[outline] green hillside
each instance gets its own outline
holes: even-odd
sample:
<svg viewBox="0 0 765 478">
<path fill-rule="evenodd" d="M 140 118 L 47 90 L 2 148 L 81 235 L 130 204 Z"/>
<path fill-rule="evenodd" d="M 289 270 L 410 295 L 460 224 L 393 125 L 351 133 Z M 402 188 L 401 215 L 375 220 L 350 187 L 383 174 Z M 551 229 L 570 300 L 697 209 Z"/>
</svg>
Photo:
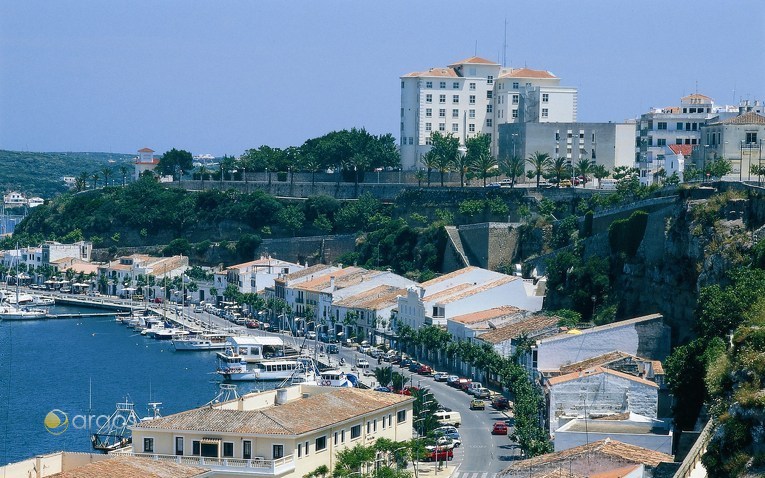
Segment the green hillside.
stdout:
<svg viewBox="0 0 765 478">
<path fill-rule="evenodd" d="M 84 172 L 90 175 L 97 172 L 101 175 L 104 168 L 112 169 L 111 178 L 121 182 L 120 166 L 128 165 L 132 173 L 132 160 L 135 155 L 127 154 L 97 153 L 91 152 L 53 152 L 49 153 L 0 150 L 0 188 L 3 192 L 18 191 L 28 196 L 38 196 L 48 199 L 66 191 L 67 187 L 61 179 L 65 176 L 78 176 Z"/>
</svg>

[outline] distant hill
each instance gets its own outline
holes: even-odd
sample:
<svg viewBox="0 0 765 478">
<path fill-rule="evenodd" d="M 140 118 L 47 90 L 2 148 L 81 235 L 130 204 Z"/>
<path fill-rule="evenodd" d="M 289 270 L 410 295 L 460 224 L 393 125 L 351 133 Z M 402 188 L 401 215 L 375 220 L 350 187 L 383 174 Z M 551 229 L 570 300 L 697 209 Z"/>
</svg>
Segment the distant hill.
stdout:
<svg viewBox="0 0 765 478">
<path fill-rule="evenodd" d="M 48 199 L 68 190 L 62 179 L 65 176 L 77 176 L 86 171 L 90 175 L 95 172 L 99 172 L 108 167 L 113 170 L 111 178 L 116 181 L 121 181 L 120 166 L 125 165 L 129 166 L 132 175 L 133 166 L 132 161 L 135 156 L 131 154 L 88 152 L 25 152 L 0 150 L 0 192 L 18 191 L 28 196 L 38 196 Z"/>
</svg>

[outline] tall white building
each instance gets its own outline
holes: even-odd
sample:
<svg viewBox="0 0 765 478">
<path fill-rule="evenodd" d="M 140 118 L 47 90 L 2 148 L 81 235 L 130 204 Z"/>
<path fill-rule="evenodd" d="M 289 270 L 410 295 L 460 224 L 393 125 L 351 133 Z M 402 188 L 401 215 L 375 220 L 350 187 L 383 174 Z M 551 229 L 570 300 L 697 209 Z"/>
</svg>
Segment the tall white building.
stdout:
<svg viewBox="0 0 765 478">
<path fill-rule="evenodd" d="M 421 157 L 430 149 L 430 138 L 434 131 L 457 136 L 463 146 L 466 139 L 480 133 L 490 135 L 492 142 L 492 153 L 497 154 L 497 132 L 500 124 L 522 122 L 576 122 L 577 106 L 577 89 L 560 86 L 560 79 L 548 71 L 525 68 L 505 68 L 497 63 L 478 57 L 472 57 L 447 66 L 408 74 L 401 77 L 401 104 L 400 149 L 403 169 L 413 170 L 422 167 Z"/>
</svg>

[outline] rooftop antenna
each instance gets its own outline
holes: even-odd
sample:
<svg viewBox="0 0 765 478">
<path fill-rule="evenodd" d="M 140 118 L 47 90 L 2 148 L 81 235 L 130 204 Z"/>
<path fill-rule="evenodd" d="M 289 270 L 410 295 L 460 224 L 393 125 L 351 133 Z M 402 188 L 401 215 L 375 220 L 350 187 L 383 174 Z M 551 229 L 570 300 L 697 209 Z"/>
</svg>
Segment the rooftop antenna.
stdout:
<svg viewBox="0 0 765 478">
<path fill-rule="evenodd" d="M 505 67 L 507 66 L 507 19 L 505 16 L 504 23 L 504 34 L 503 53 L 502 64 L 504 68 Z"/>
<path fill-rule="evenodd" d="M 474 56 L 477 56 L 477 43 L 478 43 L 476 39 L 475 41 L 474 52 Z"/>
</svg>

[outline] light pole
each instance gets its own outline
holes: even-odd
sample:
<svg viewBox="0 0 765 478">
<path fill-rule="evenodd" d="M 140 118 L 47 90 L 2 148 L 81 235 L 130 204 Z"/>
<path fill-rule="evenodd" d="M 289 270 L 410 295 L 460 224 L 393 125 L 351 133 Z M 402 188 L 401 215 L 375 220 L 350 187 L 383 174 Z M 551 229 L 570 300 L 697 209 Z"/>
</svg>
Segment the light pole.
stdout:
<svg viewBox="0 0 765 478">
<path fill-rule="evenodd" d="M 761 185 L 762 167 L 761 163 L 762 157 L 762 145 L 764 140 L 760 139 L 758 143 L 759 148 L 758 159 L 758 185 Z"/>
<path fill-rule="evenodd" d="M 704 147 L 702 161 L 702 182 L 704 182 L 704 177 L 706 165 L 707 152 L 707 148 L 710 146 L 707 144 L 705 144 Z"/>
<path fill-rule="evenodd" d="M 739 180 L 742 181 L 743 161 L 743 155 L 744 141 L 743 138 L 740 142 L 740 159 L 739 176 Z"/>
</svg>

